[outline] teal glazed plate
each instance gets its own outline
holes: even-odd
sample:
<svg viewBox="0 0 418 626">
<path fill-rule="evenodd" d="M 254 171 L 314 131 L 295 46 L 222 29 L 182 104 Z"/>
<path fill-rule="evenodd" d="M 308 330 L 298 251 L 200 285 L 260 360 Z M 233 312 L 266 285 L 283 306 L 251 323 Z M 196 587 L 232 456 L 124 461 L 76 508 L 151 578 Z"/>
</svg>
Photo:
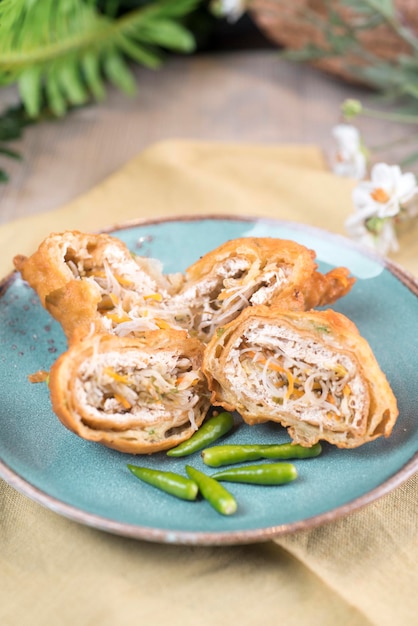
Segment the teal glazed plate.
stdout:
<svg viewBox="0 0 418 626">
<path fill-rule="evenodd" d="M 347 239 L 316 229 L 288 222 L 246 217 L 209 216 L 196 218 L 183 217 L 134 223 L 116 228 L 110 232 L 125 242 L 135 253 L 161 259 L 166 272 L 182 271 L 204 254 L 229 239 L 250 236 L 268 236 L 295 240 L 315 250 L 321 271 L 342 265 L 348 267 L 357 280 L 351 292 L 332 307 L 353 320 L 370 344 L 397 397 L 400 414 L 391 436 L 351 450 L 342 450 L 326 444 L 319 458 L 294 461 L 299 474 L 298 480 L 276 488 L 228 483 L 238 502 L 238 512 L 228 517 L 220 515 L 204 500 L 185 502 L 141 482 L 126 468 L 128 463 L 184 473 L 186 462 L 211 474 L 198 453 L 183 459 L 170 458 L 164 453 L 138 457 L 118 452 L 80 438 L 66 429 L 51 410 L 47 384 L 30 384 L 27 376 L 41 369 L 47 370 L 66 347 L 66 341 L 60 327 L 41 306 L 36 295 L 15 271 L 0 284 L 0 476 L 21 493 L 61 515 L 104 531 L 154 542 L 202 545 L 241 544 L 268 540 L 283 534 L 314 527 L 346 515 L 370 503 L 400 485 L 418 469 L 418 282 L 394 263 L 369 253 Z M 236 415 L 236 429 L 228 437 L 228 443 L 289 442 L 287 432 L 278 424 L 271 423 L 249 427 Z"/>
</svg>

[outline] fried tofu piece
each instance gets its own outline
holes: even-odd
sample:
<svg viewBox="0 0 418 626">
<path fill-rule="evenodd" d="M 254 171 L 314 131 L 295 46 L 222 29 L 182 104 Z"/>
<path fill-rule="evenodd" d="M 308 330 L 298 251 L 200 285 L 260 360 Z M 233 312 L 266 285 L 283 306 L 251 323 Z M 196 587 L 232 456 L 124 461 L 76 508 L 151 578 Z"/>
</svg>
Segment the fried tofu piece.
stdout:
<svg viewBox="0 0 418 626">
<path fill-rule="evenodd" d="M 36 252 L 29 257 L 18 255 L 14 258 L 15 267 L 37 293 L 42 304 L 62 326 L 67 337 L 82 325 L 87 335 L 91 331 L 116 333 L 122 323 L 130 322 L 130 329 L 122 334 L 128 334 L 133 330 L 158 329 L 158 324 L 149 321 L 155 316 L 148 314 L 154 305 L 168 298 L 179 289 L 183 281 L 182 274 L 164 275 L 159 260 L 132 255 L 126 245 L 115 237 L 105 234 L 87 234 L 76 231 L 68 231 L 61 233 L 53 233 L 43 241 Z"/>
<path fill-rule="evenodd" d="M 349 269 L 338 267 L 325 274 L 318 272 L 315 260 L 315 252 L 293 241 L 273 238 L 254 238 L 248 237 L 228 241 L 202 257 L 186 270 L 186 279 L 180 291 L 169 300 L 170 307 L 177 308 L 177 319 L 183 319 L 183 326 L 198 336 L 200 340 L 206 342 L 210 340 L 217 328 L 236 318 L 243 309 L 259 304 L 272 305 L 281 302 L 284 307 L 294 309 L 308 309 L 330 303 L 347 294 L 356 280 L 349 276 Z"/>
<path fill-rule="evenodd" d="M 333 311 L 288 311 L 275 306 L 267 307 L 263 305 L 247 309 L 234 321 L 218 329 L 205 351 L 203 369 L 208 378 L 213 403 L 229 410 L 237 410 L 245 422 L 251 425 L 268 421 L 278 422 L 287 429 L 294 442 L 309 447 L 322 440 L 343 448 L 354 448 L 382 436 L 386 437 L 390 435 L 398 415 L 396 398 L 368 343 L 360 334 L 355 324 L 341 314 Z"/>
<path fill-rule="evenodd" d="M 74 335 L 68 350 L 59 357 L 50 370 L 49 385 L 53 410 L 64 425 L 82 438 L 131 454 L 147 454 L 168 449 L 189 438 L 203 422 L 210 405 L 210 399 L 206 380 L 201 370 L 204 346 L 196 339 L 188 337 L 186 332 L 173 330 L 147 331 L 135 338 L 123 338 L 106 334 L 94 334 L 89 337 Z"/>
</svg>

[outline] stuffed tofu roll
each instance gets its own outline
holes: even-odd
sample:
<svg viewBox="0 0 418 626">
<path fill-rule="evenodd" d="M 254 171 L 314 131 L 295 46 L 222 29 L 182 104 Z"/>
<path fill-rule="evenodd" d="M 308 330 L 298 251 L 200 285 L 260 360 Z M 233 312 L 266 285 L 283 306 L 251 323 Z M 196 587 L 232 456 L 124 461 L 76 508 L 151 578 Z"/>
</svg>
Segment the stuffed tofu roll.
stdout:
<svg viewBox="0 0 418 626">
<path fill-rule="evenodd" d="M 322 439 L 341 448 L 353 448 L 380 437 L 390 435 L 398 414 L 396 399 L 366 340 L 361 337 L 355 325 L 343 315 L 332 311 L 284 311 L 276 307 L 260 306 L 245 310 L 235 321 L 219 329 L 206 348 L 203 369 L 208 378 L 213 403 L 229 410 L 237 410 L 249 425 L 271 420 L 285 426 L 294 442 L 309 447 Z"/>
<path fill-rule="evenodd" d="M 349 271 L 344 268 L 333 270 L 329 277 L 318 272 L 315 260 L 315 252 L 293 241 L 270 238 L 241 238 L 229 241 L 204 256 L 186 270 L 186 279 L 181 290 L 169 300 L 168 305 L 174 309 L 177 322 L 193 333 L 202 341 L 207 342 L 213 335 L 217 327 L 223 325 L 236 318 L 242 310 L 250 306 L 262 304 L 269 305 L 281 301 L 291 308 L 309 308 L 335 300 L 344 295 L 351 289 L 354 279 L 349 277 Z"/>
<path fill-rule="evenodd" d="M 201 370 L 203 346 L 197 339 L 191 338 L 183 331 L 146 331 L 140 338 L 121 338 L 113 335 L 97 334 L 78 340 L 76 334 L 67 351 L 61 355 L 51 368 L 49 383 L 52 407 L 57 416 L 66 427 L 84 439 L 100 443 L 120 451 L 135 454 L 146 454 L 170 448 L 189 438 L 201 424 L 205 417 L 210 404 L 206 380 Z"/>
<path fill-rule="evenodd" d="M 61 324 L 68 338 L 82 324 L 89 331 L 92 325 L 99 332 L 116 332 L 120 325 L 137 319 L 135 330 L 158 329 L 158 324 L 143 319 L 155 305 L 165 300 L 181 286 L 183 279 L 182 274 L 164 275 L 159 261 L 138 256 L 133 256 L 125 244 L 116 238 L 106 234 L 87 234 L 75 231 L 52 234 L 43 241 L 36 252 L 28 258 L 18 254 L 14 259 L 15 267 L 21 272 L 22 276 L 36 291 L 42 304 Z"/>
</svg>

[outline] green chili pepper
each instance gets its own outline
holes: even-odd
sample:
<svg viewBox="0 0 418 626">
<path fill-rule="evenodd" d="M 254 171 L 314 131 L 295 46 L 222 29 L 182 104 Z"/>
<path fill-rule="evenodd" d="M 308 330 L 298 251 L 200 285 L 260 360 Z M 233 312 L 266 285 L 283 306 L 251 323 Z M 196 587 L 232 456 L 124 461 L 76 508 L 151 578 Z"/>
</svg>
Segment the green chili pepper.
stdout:
<svg viewBox="0 0 418 626">
<path fill-rule="evenodd" d="M 219 467 L 224 465 L 264 459 L 298 459 L 315 457 L 321 454 L 322 446 L 318 443 L 309 448 L 296 444 L 285 443 L 283 444 L 260 444 L 238 445 L 226 445 L 216 446 L 203 450 L 201 455 L 205 464 L 212 467 Z"/>
<path fill-rule="evenodd" d="M 215 479 L 196 469 L 186 464 L 186 472 L 191 479 L 197 483 L 199 490 L 202 495 L 216 511 L 224 515 L 230 515 L 235 513 L 237 509 L 237 503 L 233 495 L 228 491 L 219 483 Z"/>
<path fill-rule="evenodd" d="M 127 466 L 134 475 L 141 480 L 167 493 L 182 499 L 191 501 L 196 499 L 198 492 L 198 486 L 195 481 L 178 474 L 172 472 L 156 470 L 148 468 L 128 464 Z"/>
<path fill-rule="evenodd" d="M 206 446 L 212 443 L 231 430 L 234 422 L 231 413 L 227 412 L 223 412 L 208 419 L 188 440 L 169 450 L 166 454 L 171 457 L 181 457 L 189 455 L 204 448 Z"/>
<path fill-rule="evenodd" d="M 261 485 L 278 485 L 290 482 L 296 479 L 298 474 L 294 465 L 290 463 L 274 463 L 272 464 L 267 464 L 247 465 L 223 470 L 211 476 L 213 479 L 223 481 L 256 484 Z"/>
</svg>

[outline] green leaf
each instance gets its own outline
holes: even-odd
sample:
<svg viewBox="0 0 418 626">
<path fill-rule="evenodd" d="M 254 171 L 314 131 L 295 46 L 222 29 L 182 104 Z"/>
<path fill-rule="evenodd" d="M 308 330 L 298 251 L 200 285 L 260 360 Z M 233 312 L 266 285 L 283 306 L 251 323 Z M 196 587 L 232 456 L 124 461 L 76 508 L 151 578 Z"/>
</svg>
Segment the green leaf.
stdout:
<svg viewBox="0 0 418 626">
<path fill-rule="evenodd" d="M 342 55 L 342 56 L 353 47 L 353 41 L 351 37 L 337 34 L 330 33 L 327 39 L 327 43 L 331 45 L 332 47 L 333 54 Z"/>
<path fill-rule="evenodd" d="M 127 55 L 132 59 L 142 64 L 146 67 L 153 69 L 157 69 L 161 64 L 161 58 L 156 54 L 148 50 L 143 46 L 137 44 L 126 37 L 121 36 L 118 43 L 123 52 Z"/>
<path fill-rule="evenodd" d="M 171 20 L 162 20 L 162 19 L 147 25 L 142 32 L 142 29 L 138 36 L 146 41 L 150 41 L 163 47 L 183 52 L 192 52 L 195 48 L 195 42 L 194 38 L 189 31 L 179 24 Z"/>
<path fill-rule="evenodd" d="M 342 0 L 342 4 L 347 6 L 351 9 L 359 13 L 371 14 L 372 13 L 380 13 L 380 14 L 390 18 L 395 15 L 395 8 L 392 0 Z"/>
<path fill-rule="evenodd" d="M 12 141 L 21 137 L 23 128 L 33 122 L 28 117 L 23 108 L 24 107 L 20 105 L 11 107 L 4 112 L 0 117 L 0 141 Z"/>
<path fill-rule="evenodd" d="M 86 84 L 97 101 L 102 101 L 105 97 L 105 86 L 101 75 L 100 60 L 97 54 L 92 51 L 88 51 L 81 59 L 81 66 Z"/>
<path fill-rule="evenodd" d="M 5 183 L 9 181 L 9 177 L 4 169 L 0 169 L 0 182 L 1 184 Z"/>
<path fill-rule="evenodd" d="M 332 55 L 332 52 L 319 47 L 313 44 L 309 44 L 303 48 L 295 50 L 286 50 L 279 52 L 279 56 L 282 58 L 293 61 L 302 62 L 312 61 L 328 57 Z"/>
<path fill-rule="evenodd" d="M 31 66 L 24 70 L 21 75 L 19 81 L 19 92 L 29 116 L 36 117 L 39 113 L 41 106 L 41 89 L 42 85 L 41 80 L 42 80 L 41 69 L 39 66 Z"/>
<path fill-rule="evenodd" d="M 104 71 L 109 80 L 122 91 L 129 95 L 133 95 L 136 91 L 136 84 L 135 79 L 128 67 L 121 54 L 120 54 L 115 50 L 111 50 L 106 53 L 104 60 Z"/>
<path fill-rule="evenodd" d="M 406 93 L 418 99 L 418 84 L 405 84 L 403 89 L 404 93 Z"/>
<path fill-rule="evenodd" d="M 17 160 L 21 160 L 21 155 L 17 152 L 13 150 L 0 145 L 0 154 L 2 154 L 9 157 Z"/>
<path fill-rule="evenodd" d="M 105 80 L 109 80 L 126 93 L 133 93 L 135 89 L 135 79 L 126 62 L 127 58 L 144 66 L 156 68 L 160 65 L 164 48 L 187 53 L 195 49 L 194 37 L 179 21 L 199 4 L 199 0 L 165 0 L 130 3 L 136 8 L 123 12 L 117 17 L 116 5 L 122 4 L 122 0 L 101 3 L 101 10 L 107 6 L 111 14 L 105 15 L 99 9 L 99 0 L 0 0 L 0 82 L 9 83 L 18 80 L 23 102 L 31 117 L 39 115 L 42 106 L 41 95 L 45 93 L 51 110 L 57 115 L 63 115 L 69 106 L 84 104 L 93 96 L 97 101 L 105 97 Z"/>
<path fill-rule="evenodd" d="M 400 165 L 402 167 L 410 166 L 411 165 L 418 162 L 418 151 L 412 153 L 403 159 L 401 160 Z"/>
<path fill-rule="evenodd" d="M 393 0 L 366 0 L 374 11 L 380 11 L 382 15 L 386 17 L 391 18 L 395 16 L 395 8 Z"/>
<path fill-rule="evenodd" d="M 181 17 L 191 12 L 200 4 L 201 4 L 201 0 L 167 0 L 155 4 L 160 6 L 157 9 L 160 15 L 163 15 L 167 17 Z"/>
<path fill-rule="evenodd" d="M 59 72 L 57 72 L 57 79 L 62 90 L 62 91 L 66 96 L 69 102 L 73 105 L 83 105 L 88 99 L 88 94 L 84 86 L 79 67 L 75 60 L 69 60 L 65 63 L 60 63 Z"/>
<path fill-rule="evenodd" d="M 61 89 L 57 75 L 57 70 L 54 68 L 50 68 L 52 69 L 48 72 L 45 89 L 47 102 L 52 112 L 58 117 L 63 116 L 67 110 L 67 101 Z"/>
</svg>

